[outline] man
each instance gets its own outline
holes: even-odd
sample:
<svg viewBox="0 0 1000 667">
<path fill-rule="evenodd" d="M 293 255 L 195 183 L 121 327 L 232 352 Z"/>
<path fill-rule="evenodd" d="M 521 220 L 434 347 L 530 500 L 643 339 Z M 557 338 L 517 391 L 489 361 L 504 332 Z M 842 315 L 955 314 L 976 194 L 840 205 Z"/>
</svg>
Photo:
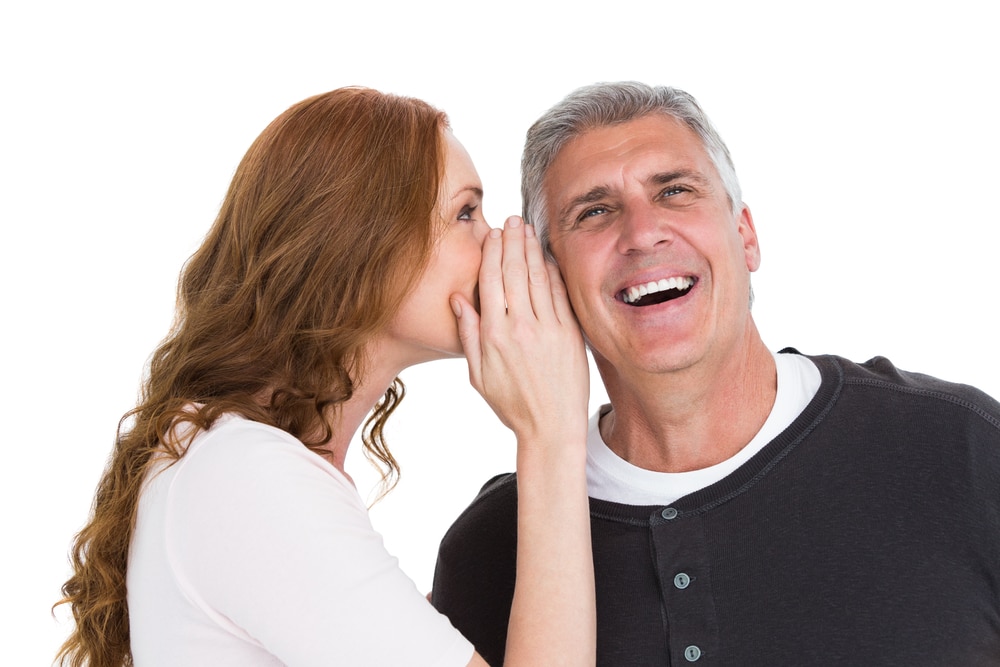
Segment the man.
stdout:
<svg viewBox="0 0 1000 667">
<path fill-rule="evenodd" d="M 598 663 L 602 665 L 1000 665 L 1000 404 L 976 389 L 898 370 L 883 357 L 859 365 L 834 356 L 806 357 L 790 349 L 774 355 L 760 338 L 751 313 L 750 275 L 761 261 L 753 219 L 742 199 L 729 152 L 693 98 L 681 91 L 627 83 L 591 86 L 574 92 L 529 129 L 522 166 L 525 214 L 558 264 L 611 401 L 590 420 L 588 471 L 598 607 Z M 510 474 L 491 480 L 442 541 L 434 584 L 434 603 L 496 665 L 501 664 L 514 575 L 516 486 Z"/>
</svg>

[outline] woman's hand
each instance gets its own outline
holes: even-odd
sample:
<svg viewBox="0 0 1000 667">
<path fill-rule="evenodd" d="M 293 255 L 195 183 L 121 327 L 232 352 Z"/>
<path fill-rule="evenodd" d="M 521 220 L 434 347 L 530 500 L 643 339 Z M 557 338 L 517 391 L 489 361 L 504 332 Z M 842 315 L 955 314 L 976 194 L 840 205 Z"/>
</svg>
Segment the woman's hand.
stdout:
<svg viewBox="0 0 1000 667">
<path fill-rule="evenodd" d="M 517 437 L 518 530 L 516 580 L 507 638 L 505 665 L 594 665 L 596 650 L 596 612 L 585 467 L 589 373 L 583 339 L 557 268 L 545 261 L 534 230 L 512 216 L 502 231 L 493 229 L 484 243 L 479 286 L 481 315 L 477 315 L 469 302 L 456 295 L 451 302 L 458 318 L 459 333 L 469 364 L 471 382 Z"/>
<path fill-rule="evenodd" d="M 533 229 L 515 216 L 507 219 L 504 230 L 492 229 L 484 243 L 479 285 L 481 315 L 460 295 L 454 295 L 451 301 L 458 320 L 459 335 L 468 361 L 471 382 L 502 420 L 518 437 L 519 443 L 529 443 L 558 429 L 568 441 L 575 441 L 586 429 L 589 389 L 589 372 L 583 340 L 557 267 L 544 259 L 541 247 Z M 566 434 L 565 428 L 577 429 Z"/>
</svg>

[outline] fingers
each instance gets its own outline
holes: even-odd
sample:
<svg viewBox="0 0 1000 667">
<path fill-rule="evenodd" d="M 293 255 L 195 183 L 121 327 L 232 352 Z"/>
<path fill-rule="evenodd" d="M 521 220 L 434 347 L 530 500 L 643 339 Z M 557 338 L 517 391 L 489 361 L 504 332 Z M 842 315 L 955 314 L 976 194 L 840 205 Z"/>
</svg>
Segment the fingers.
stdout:
<svg viewBox="0 0 1000 667">
<path fill-rule="evenodd" d="M 480 333 L 480 319 L 471 303 L 462 294 L 453 294 L 450 299 L 450 303 L 457 320 L 459 338 L 468 363 L 470 380 L 471 384 L 478 389 L 482 387 L 482 351 Z"/>
<path fill-rule="evenodd" d="M 532 306 L 529 291 L 528 266 L 525 257 L 525 226 L 520 218 L 516 216 L 511 216 L 506 220 L 503 236 L 503 250 L 502 265 L 504 292 L 508 310 L 512 313 L 520 315 L 531 313 Z"/>
<path fill-rule="evenodd" d="M 470 382 L 478 391 L 483 392 L 484 384 L 482 336 L 481 324 L 502 322 L 506 312 L 502 263 L 503 248 L 502 229 L 491 229 L 483 243 L 482 259 L 478 285 L 481 316 L 462 294 L 451 295 L 450 302 L 457 319 L 459 338 L 468 363 Z"/>
<path fill-rule="evenodd" d="M 550 321 L 554 318 L 561 322 L 576 322 L 568 300 L 565 288 L 557 267 L 546 259 L 533 229 L 516 216 L 512 216 L 506 221 L 504 230 L 491 229 L 484 243 L 479 285 L 481 321 L 488 326 L 495 326 L 510 314 L 522 316 L 533 315 L 542 322 Z"/>
<path fill-rule="evenodd" d="M 555 315 L 548 268 L 539 242 L 532 227 L 524 224 L 518 216 L 512 216 L 507 220 L 503 234 L 503 246 L 502 273 L 506 303 L 509 313 L 524 316 L 533 315 L 541 321 L 550 321 Z"/>
<path fill-rule="evenodd" d="M 524 250 L 528 273 L 529 295 L 535 315 L 540 321 L 551 321 L 556 313 L 554 306 L 554 296 L 552 292 L 553 285 L 549 275 L 548 263 L 545 259 L 540 243 L 536 237 L 534 228 L 530 226 L 525 226 L 525 246 Z"/>
<path fill-rule="evenodd" d="M 502 229 L 491 229 L 483 244 L 482 261 L 480 269 L 479 280 L 480 307 L 482 318 L 488 322 L 498 321 L 505 315 L 506 309 L 504 278 L 502 270 L 502 258 L 503 252 Z"/>
<path fill-rule="evenodd" d="M 507 426 L 520 435 L 539 433 L 550 428 L 563 429 L 559 423 L 561 416 L 574 423 L 579 414 L 585 415 L 589 372 L 583 342 L 557 268 L 547 263 L 533 229 L 525 226 L 519 218 L 513 217 L 507 220 L 504 230 L 491 230 L 484 242 L 479 286 L 480 312 L 478 317 L 467 299 L 457 294 L 452 296 L 461 342 L 468 361 L 471 382 Z"/>
<path fill-rule="evenodd" d="M 550 285 L 549 291 L 551 296 L 552 306 L 556 316 L 561 323 L 567 323 L 571 322 L 576 323 L 576 317 L 569 300 L 567 290 L 561 276 L 558 266 L 553 261 L 545 261 L 546 268 Z"/>
</svg>

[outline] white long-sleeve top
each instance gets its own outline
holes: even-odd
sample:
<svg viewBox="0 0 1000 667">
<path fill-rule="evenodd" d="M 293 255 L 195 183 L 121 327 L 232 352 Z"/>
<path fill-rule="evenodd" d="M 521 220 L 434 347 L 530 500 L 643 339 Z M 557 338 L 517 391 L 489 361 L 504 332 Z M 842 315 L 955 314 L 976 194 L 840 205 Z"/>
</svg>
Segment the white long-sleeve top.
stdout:
<svg viewBox="0 0 1000 667">
<path fill-rule="evenodd" d="M 473 648 L 426 600 L 387 552 L 354 485 L 340 471 L 286 432 L 235 416 L 226 416 L 193 439 L 186 454 L 174 464 L 154 467 L 142 491 L 128 565 L 127 581 L 132 650 L 137 667 L 164 665 L 258 666 L 403 665 L 463 666 L 471 659 Z"/>
</svg>

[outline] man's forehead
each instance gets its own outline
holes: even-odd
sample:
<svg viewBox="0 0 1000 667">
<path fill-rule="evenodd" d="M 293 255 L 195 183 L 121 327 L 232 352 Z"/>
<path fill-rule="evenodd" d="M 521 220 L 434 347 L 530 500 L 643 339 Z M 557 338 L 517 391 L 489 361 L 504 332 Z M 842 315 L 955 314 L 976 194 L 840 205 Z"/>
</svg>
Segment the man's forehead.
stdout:
<svg viewBox="0 0 1000 667">
<path fill-rule="evenodd" d="M 550 204 L 579 195 L 575 190 L 596 187 L 609 187 L 608 177 L 621 175 L 616 172 L 627 165 L 640 163 L 649 172 L 641 174 L 644 179 L 654 181 L 663 173 L 685 171 L 691 173 L 706 170 L 711 162 L 698 135 L 684 123 L 668 115 L 655 113 L 621 123 L 598 126 L 584 130 L 563 145 L 550 163 L 543 180 L 543 191 Z"/>
<path fill-rule="evenodd" d="M 578 132 L 561 147 L 554 158 L 553 163 L 565 152 L 583 144 L 601 144 L 608 145 L 621 142 L 630 137 L 640 136 L 649 141 L 661 141 L 668 144 L 676 142 L 688 142 L 701 143 L 697 133 L 683 121 L 665 113 L 653 112 L 626 121 L 597 125 L 585 128 Z"/>
</svg>

